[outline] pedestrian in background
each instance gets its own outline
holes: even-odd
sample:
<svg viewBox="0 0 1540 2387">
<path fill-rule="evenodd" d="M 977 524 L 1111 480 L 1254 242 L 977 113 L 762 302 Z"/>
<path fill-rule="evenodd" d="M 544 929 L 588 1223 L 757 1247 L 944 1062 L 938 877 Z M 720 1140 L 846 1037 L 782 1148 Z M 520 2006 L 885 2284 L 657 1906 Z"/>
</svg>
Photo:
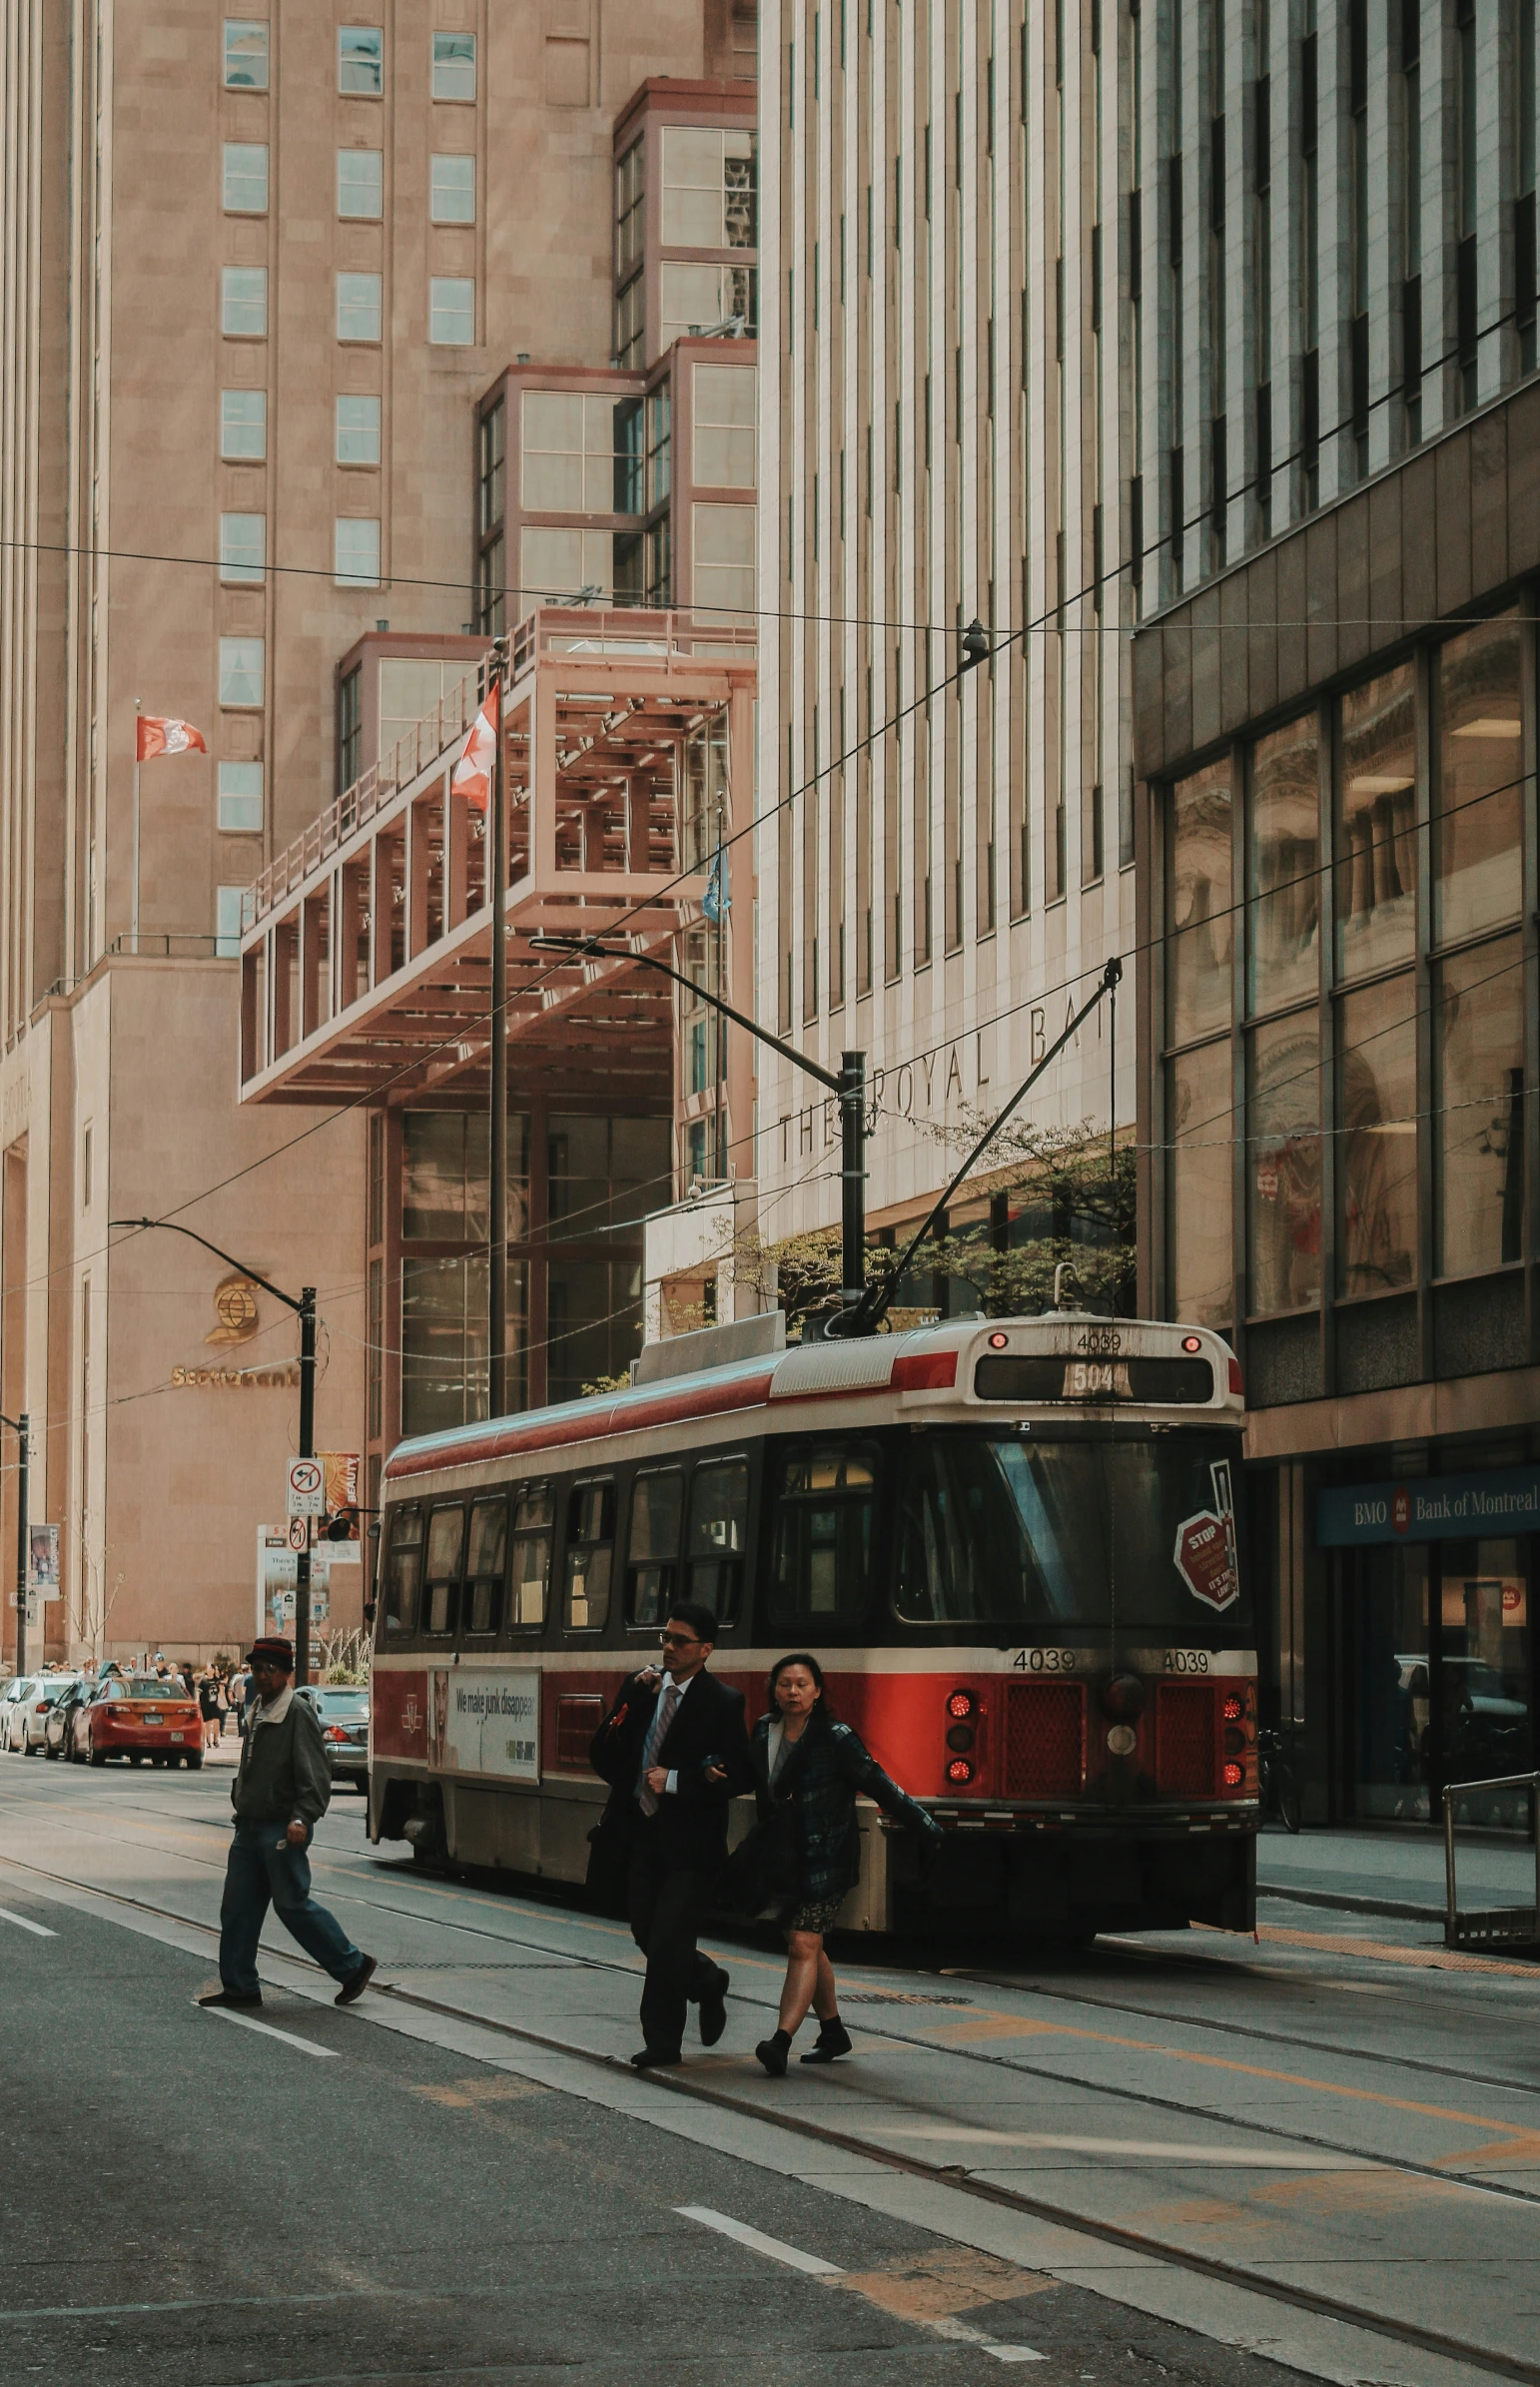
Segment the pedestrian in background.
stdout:
<svg viewBox="0 0 1540 2387">
<path fill-rule="evenodd" d="M 250 2009 L 263 2003 L 256 1962 L 261 1933 L 270 1904 L 292 1937 L 340 1986 L 337 2004 L 351 2003 L 364 1991 L 378 1964 L 352 1944 L 336 1919 L 313 1899 L 307 1848 L 331 1798 L 332 1779 L 320 1722 L 313 1706 L 293 1691 L 294 1651 L 289 1642 L 274 1638 L 256 1642 L 249 1661 L 257 1696 L 231 1795 L 236 1821 L 221 1912 L 220 1968 L 222 1988 L 199 1998 L 202 2004 Z"/>
<path fill-rule="evenodd" d="M 781 1657 L 768 1677 L 768 1710 L 757 1722 L 749 1743 L 749 1760 L 760 1813 L 756 1831 L 762 1884 L 778 1902 L 789 1955 L 776 2031 L 754 2051 L 769 2076 L 784 2076 L 794 2035 L 811 2006 L 821 2022 L 817 2040 L 801 2062 L 822 2063 L 851 2052 L 852 2041 L 840 2017 L 835 1977 L 824 1943 L 848 1892 L 860 1878 L 861 1854 L 856 1797 L 866 1795 L 889 1817 L 912 1828 L 932 1855 L 946 1840 L 941 1825 L 886 1774 L 851 1727 L 834 1720 L 819 1661 L 807 1652 Z"/>
<path fill-rule="evenodd" d="M 727 1801 L 748 1784 L 743 1696 L 706 1672 L 716 1633 L 716 1616 L 702 1604 L 685 1601 L 671 1607 L 662 1635 L 662 1670 L 653 1664 L 628 1677 L 590 1747 L 591 1764 L 612 1789 L 600 1830 L 625 1866 L 628 1916 L 633 1938 L 648 1961 L 640 2005 L 644 2046 L 632 2059 L 638 2068 L 679 2063 L 689 2002 L 698 2002 L 701 2041 L 713 2046 L 725 2031 L 728 1972 L 696 1948 L 709 1891 L 726 1858 Z"/>
<path fill-rule="evenodd" d="M 203 1729 L 203 1744 L 206 1749 L 217 1746 L 221 1735 L 220 1699 L 221 1687 L 217 1673 L 211 1662 L 199 1679 L 198 1693 Z"/>
</svg>

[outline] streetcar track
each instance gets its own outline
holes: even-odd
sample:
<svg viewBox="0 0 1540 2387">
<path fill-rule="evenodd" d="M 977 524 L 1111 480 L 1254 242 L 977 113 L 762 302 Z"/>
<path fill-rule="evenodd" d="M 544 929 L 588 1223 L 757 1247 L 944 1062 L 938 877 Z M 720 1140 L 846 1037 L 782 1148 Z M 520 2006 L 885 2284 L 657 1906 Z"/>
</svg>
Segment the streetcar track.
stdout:
<svg viewBox="0 0 1540 2387">
<path fill-rule="evenodd" d="M 865 2159 L 888 2169 L 1054 2225 L 1096 2241 L 1375 2336 L 1419 2348 L 1486 2373 L 1540 2387 L 1540 2363 L 1463 2340 L 1396 2315 L 1368 2313 L 1362 2305 L 1163 2240 L 1127 2224 L 1086 2215 L 1071 2206 L 984 2178 L 962 2166 L 937 2164 L 795 2112 L 767 2110 L 763 2104 L 691 2074 L 653 2071 L 647 2079 L 655 2087 Z M 374 1992 L 414 2009 L 457 2021 L 634 2083 L 629 2062 L 414 1991 L 377 1982 Z M 7 1855 L 4 1864 L 218 1939 L 218 1929 L 122 1892 L 107 1891 Z M 1467 2181 L 1462 2175 L 1436 2173 L 1437 2178 L 1524 2202 L 1540 2201 L 1521 2192 Z M 1365 2158 L 1366 2166 L 1381 2171 L 1423 2173 L 1427 2169 L 1400 2158 Z M 976 2050 L 947 2049 L 982 2061 L 1009 2063 Z M 1112 2092 L 1147 2102 L 1163 2102 L 1124 2089 Z M 304 1970 L 316 1970 L 306 1959 L 280 1958 Z M 909 2041 L 938 2053 L 929 2040 Z"/>
</svg>

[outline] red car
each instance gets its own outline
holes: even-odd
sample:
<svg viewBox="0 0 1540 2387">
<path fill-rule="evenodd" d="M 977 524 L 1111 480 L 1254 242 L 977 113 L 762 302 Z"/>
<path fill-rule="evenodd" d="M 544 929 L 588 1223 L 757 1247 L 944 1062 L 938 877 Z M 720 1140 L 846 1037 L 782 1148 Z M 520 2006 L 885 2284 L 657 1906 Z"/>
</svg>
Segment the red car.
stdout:
<svg viewBox="0 0 1540 2387">
<path fill-rule="evenodd" d="M 102 1767 L 110 1757 L 122 1756 L 137 1767 L 148 1759 L 158 1768 L 183 1763 L 191 1770 L 201 1770 L 203 1759 L 201 1715 L 198 1702 L 160 1678 L 108 1676 L 72 1714 L 69 1753 L 71 1760 Z"/>
</svg>

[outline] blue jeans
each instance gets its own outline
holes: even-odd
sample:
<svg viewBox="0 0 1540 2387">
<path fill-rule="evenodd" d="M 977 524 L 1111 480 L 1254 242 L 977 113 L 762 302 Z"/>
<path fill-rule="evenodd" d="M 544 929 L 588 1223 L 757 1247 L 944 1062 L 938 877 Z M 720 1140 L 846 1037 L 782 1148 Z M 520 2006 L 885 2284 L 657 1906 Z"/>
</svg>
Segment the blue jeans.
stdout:
<svg viewBox="0 0 1540 2387">
<path fill-rule="evenodd" d="M 242 1997 L 260 1995 L 257 1957 L 261 1933 L 270 1904 L 292 1937 L 340 1984 L 357 1973 L 364 1960 L 334 1917 L 312 1899 L 310 1867 L 306 1850 L 287 1845 L 285 1824 L 241 1822 L 235 1827 L 221 1912 L 220 1974 L 224 1989 Z"/>
</svg>

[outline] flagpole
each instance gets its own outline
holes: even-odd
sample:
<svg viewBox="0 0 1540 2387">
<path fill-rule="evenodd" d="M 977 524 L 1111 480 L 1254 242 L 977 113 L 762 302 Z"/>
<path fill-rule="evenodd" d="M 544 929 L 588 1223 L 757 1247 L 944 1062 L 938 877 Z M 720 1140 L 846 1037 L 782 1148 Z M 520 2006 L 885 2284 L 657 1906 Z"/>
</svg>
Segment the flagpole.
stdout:
<svg viewBox="0 0 1540 2387">
<path fill-rule="evenodd" d="M 133 784 L 133 839 L 131 923 L 133 951 L 137 958 L 140 918 L 141 799 L 140 795 L 139 722 L 142 699 L 136 695 L 136 727 Z"/>
<path fill-rule="evenodd" d="M 508 872 L 508 820 L 503 755 L 503 648 L 500 642 L 493 649 L 496 719 L 490 793 L 491 812 L 488 860 L 491 914 L 488 1306 L 489 1413 L 493 1418 L 508 1414 L 507 1351 L 507 968 L 504 903 Z"/>
</svg>

